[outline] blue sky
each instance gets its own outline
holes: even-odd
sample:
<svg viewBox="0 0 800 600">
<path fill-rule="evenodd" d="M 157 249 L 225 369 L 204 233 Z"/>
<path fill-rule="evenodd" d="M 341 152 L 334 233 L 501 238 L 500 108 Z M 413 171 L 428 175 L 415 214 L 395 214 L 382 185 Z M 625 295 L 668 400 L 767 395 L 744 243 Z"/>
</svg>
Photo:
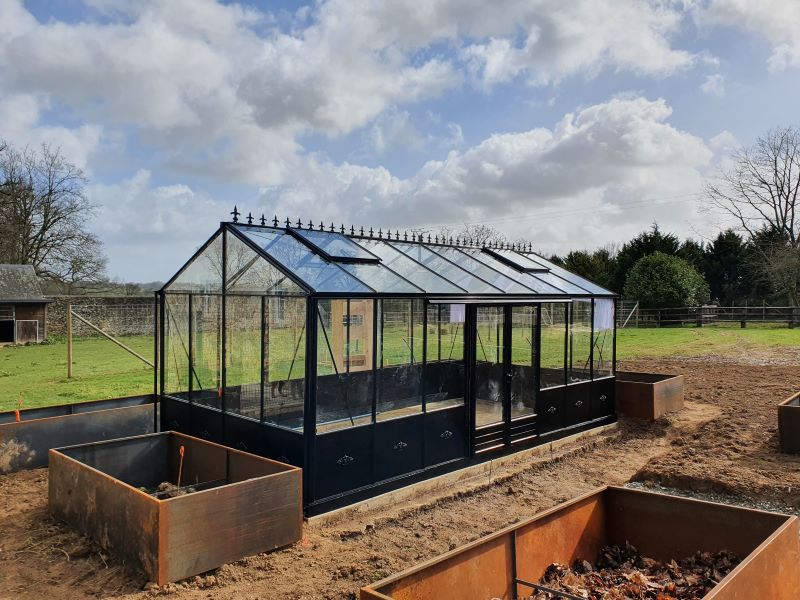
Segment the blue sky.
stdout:
<svg viewBox="0 0 800 600">
<path fill-rule="evenodd" d="M 796 98 L 800 97 L 800 3 L 771 0 L 600 1 L 514 0 L 492 3 L 469 0 L 429 0 L 218 3 L 212 0 L 135 1 L 89 0 L 0 0 L 0 138 L 17 145 L 55 144 L 89 175 L 88 195 L 99 209 L 92 225 L 105 242 L 111 276 L 140 281 L 166 279 L 236 205 L 245 211 L 403 229 L 489 223 L 512 239 L 527 238 L 543 253 L 618 244 L 655 221 L 683 236 L 707 237 L 725 223 L 702 208 L 703 184 L 738 146 L 746 145 L 773 126 L 797 124 Z"/>
</svg>

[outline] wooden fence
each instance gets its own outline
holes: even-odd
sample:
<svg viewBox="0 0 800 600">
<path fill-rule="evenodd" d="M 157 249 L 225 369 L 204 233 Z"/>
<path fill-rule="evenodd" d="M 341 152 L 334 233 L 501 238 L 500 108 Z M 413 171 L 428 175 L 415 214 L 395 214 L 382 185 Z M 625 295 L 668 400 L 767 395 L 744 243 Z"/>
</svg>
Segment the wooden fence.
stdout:
<svg viewBox="0 0 800 600">
<path fill-rule="evenodd" d="M 790 329 L 800 324 L 800 308 L 792 307 L 757 306 L 734 306 L 730 307 L 716 306 L 685 307 L 656 309 L 641 309 L 636 302 L 627 302 L 623 305 L 620 305 L 617 316 L 618 327 L 652 327 L 694 325 L 698 327 L 720 324 L 738 323 L 743 329 L 749 323 L 786 324 Z"/>
</svg>

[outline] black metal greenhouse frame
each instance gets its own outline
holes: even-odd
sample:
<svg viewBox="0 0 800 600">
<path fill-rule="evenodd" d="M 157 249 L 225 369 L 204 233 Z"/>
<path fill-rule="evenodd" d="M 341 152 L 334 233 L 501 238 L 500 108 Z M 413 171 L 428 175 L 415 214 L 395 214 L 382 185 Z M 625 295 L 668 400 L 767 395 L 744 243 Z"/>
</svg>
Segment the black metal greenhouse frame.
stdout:
<svg viewBox="0 0 800 600">
<path fill-rule="evenodd" d="M 595 301 L 613 301 L 612 319 L 616 314 L 616 298 L 611 292 L 559 293 L 427 293 L 398 272 L 391 271 L 420 292 L 318 291 L 242 233 L 241 228 L 266 230 L 292 236 L 325 261 L 346 264 L 349 257 L 334 257 L 300 233 L 310 228 L 261 220 L 261 225 L 239 223 L 237 211 L 232 222 L 225 222 L 157 294 L 156 374 L 153 389 L 159 400 L 160 429 L 180 431 L 302 467 L 304 479 L 304 511 L 309 517 L 476 463 L 614 422 L 614 375 L 616 368 L 616 325 L 611 325 L 611 359 L 607 374 L 596 372 Z M 270 336 L 267 303 L 275 297 L 305 299 L 304 352 L 302 403 L 302 430 L 265 421 L 265 395 L 272 384 L 265 370 L 265 336 Z M 379 387 L 394 377 L 398 382 L 411 371 L 384 376 L 383 357 L 385 301 L 411 299 L 411 331 L 414 336 L 414 299 L 421 304 L 422 357 L 414 362 L 418 340 L 403 338 L 411 353 L 412 377 L 418 372 L 419 410 L 405 416 L 379 420 Z M 260 297 L 260 381 L 256 381 L 261 402 L 257 417 L 237 414 L 228 393 L 227 306 L 232 297 Z M 199 296 L 219 302 L 218 407 L 196 401 L 195 344 L 194 308 Z M 227 290 L 228 241 L 231 235 L 298 286 L 301 294 L 239 294 Z M 387 240 L 401 244 L 420 244 L 429 249 L 449 248 L 479 250 L 499 263 L 523 272 L 509 257 L 512 246 L 474 244 L 415 235 L 369 232 L 311 226 L 311 230 L 344 235 L 350 241 Z M 188 362 L 186 388 L 179 393 L 167 388 L 166 373 L 171 367 L 166 353 L 169 297 L 185 296 L 187 320 L 186 350 Z M 542 389 L 542 307 L 563 306 L 564 349 L 563 370 L 554 371 L 564 382 Z M 169 292 L 170 286 L 222 233 L 221 290 Z M 372 402 L 366 424 L 356 425 L 348 406 L 352 426 L 325 432 L 318 431 L 318 406 L 329 406 L 331 398 L 344 403 L 359 388 Z M 371 351 L 365 354 L 372 363 L 362 372 L 351 372 L 350 333 L 353 320 L 351 300 L 371 300 Z M 339 373 L 319 306 L 330 300 L 347 300 L 346 372 Z M 442 320 L 446 305 L 463 305 L 463 376 L 458 361 L 446 366 L 442 360 Z M 579 318 L 574 303 L 583 301 L 590 323 L 588 371 L 580 382 L 569 382 L 573 363 L 572 320 Z M 530 311 L 530 367 L 519 381 L 512 358 L 515 308 Z M 452 381 L 457 388 L 462 376 L 463 396 L 461 403 L 430 411 L 429 381 Z M 488 380 L 500 402 L 496 423 L 479 425 L 477 393 L 484 394 Z M 478 347 L 487 355 L 478 320 L 484 314 L 496 315 L 494 362 L 477 360 Z M 530 386 L 532 403 L 529 414 L 513 418 L 513 386 Z M 319 341 L 327 345 L 335 373 L 318 373 Z M 429 311 L 435 314 L 438 340 L 429 339 Z M 437 362 L 428 354 L 430 340 L 438 349 Z M 516 248 L 521 254 L 534 258 L 527 248 Z M 330 389 L 340 390 L 344 398 L 331 395 Z M 459 339 L 456 325 L 453 344 Z"/>
</svg>

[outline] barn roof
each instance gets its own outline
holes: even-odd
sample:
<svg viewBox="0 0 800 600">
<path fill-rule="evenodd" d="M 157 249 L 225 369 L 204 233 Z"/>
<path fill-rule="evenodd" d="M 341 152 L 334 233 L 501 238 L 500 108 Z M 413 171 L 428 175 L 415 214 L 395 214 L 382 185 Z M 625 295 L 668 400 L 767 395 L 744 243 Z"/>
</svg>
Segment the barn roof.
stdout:
<svg viewBox="0 0 800 600">
<path fill-rule="evenodd" d="M 49 301 L 42 294 L 40 282 L 32 265 L 0 264 L 0 303 L 40 303 Z"/>
</svg>

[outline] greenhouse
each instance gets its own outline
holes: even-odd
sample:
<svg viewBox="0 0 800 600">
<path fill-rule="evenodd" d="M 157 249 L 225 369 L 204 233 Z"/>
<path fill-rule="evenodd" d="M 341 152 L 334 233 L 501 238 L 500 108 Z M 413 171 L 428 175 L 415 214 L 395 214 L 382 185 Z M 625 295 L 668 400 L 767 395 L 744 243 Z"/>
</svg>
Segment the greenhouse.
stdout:
<svg viewBox="0 0 800 600">
<path fill-rule="evenodd" d="M 456 469 L 614 421 L 615 295 L 533 253 L 530 245 L 488 244 L 429 235 L 272 221 L 240 222 L 235 212 L 159 292 L 157 389 L 162 429 L 179 431 L 303 467 L 305 513 L 314 515 Z"/>
</svg>

